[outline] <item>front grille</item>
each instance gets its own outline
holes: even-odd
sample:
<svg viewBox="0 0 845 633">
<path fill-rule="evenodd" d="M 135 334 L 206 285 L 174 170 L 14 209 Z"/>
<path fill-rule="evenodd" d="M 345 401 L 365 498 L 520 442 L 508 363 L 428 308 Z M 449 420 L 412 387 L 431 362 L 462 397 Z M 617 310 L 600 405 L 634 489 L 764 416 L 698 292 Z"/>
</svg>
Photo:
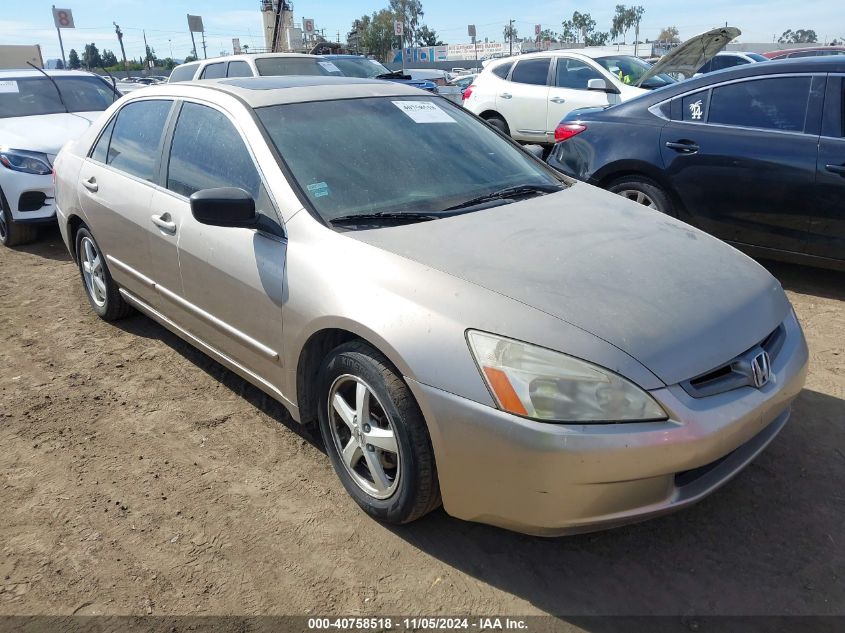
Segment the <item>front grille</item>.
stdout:
<svg viewBox="0 0 845 633">
<path fill-rule="evenodd" d="M 761 341 L 727 363 L 679 384 L 692 397 L 699 398 L 718 394 L 737 388 L 754 384 L 750 369 L 751 360 L 763 351 L 767 352 L 771 362 L 775 362 L 784 344 L 786 335 L 785 326 L 781 324 Z"/>
</svg>

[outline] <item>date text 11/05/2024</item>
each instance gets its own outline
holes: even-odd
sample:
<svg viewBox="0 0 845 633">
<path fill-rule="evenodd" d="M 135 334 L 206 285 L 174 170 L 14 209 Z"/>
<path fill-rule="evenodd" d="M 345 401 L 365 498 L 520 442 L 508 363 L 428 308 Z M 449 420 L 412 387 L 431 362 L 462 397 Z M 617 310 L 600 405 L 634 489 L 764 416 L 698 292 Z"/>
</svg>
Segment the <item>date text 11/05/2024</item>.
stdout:
<svg viewBox="0 0 845 633">
<path fill-rule="evenodd" d="M 308 630 L 348 630 L 352 631 L 371 630 L 471 630 L 485 631 L 496 630 L 528 630 L 528 625 L 525 619 L 505 617 L 478 617 L 474 618 L 456 617 L 408 617 L 400 618 L 378 617 L 347 617 L 325 618 L 308 618 Z"/>
</svg>

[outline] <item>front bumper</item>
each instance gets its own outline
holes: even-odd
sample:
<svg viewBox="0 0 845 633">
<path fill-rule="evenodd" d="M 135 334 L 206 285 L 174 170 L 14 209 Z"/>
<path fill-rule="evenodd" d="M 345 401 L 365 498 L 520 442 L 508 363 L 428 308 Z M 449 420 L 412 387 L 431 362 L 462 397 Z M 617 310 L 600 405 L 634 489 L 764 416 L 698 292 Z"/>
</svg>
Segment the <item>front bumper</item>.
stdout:
<svg viewBox="0 0 845 633">
<path fill-rule="evenodd" d="M 678 384 L 651 392 L 671 416 L 664 422 L 586 425 L 550 424 L 524 419 L 412 380 L 408 380 L 427 421 L 435 454 L 444 508 L 453 517 L 490 524 L 525 533 L 549 536 L 589 531 L 635 522 L 679 509 L 696 502 L 728 481 L 768 445 L 788 420 L 791 402 L 804 386 L 809 352 L 798 322 L 791 316 L 787 321 L 787 339 L 772 368 L 773 378 L 761 389 L 744 387 L 709 397 L 693 399 Z"/>
<path fill-rule="evenodd" d="M 0 166 L 0 187 L 10 209 L 13 221 L 23 223 L 38 223 L 51 222 L 55 217 L 56 211 L 53 180 L 51 175 L 30 174 L 12 171 Z"/>
</svg>

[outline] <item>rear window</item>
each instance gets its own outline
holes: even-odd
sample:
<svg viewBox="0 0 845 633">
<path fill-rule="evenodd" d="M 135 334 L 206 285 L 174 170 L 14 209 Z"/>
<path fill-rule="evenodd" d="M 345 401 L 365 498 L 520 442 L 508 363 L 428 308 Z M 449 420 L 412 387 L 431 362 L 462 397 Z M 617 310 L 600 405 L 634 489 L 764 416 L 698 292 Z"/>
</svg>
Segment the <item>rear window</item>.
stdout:
<svg viewBox="0 0 845 633">
<path fill-rule="evenodd" d="M 204 69 L 201 75 L 200 79 L 212 79 L 225 77 L 226 73 L 226 64 L 221 62 L 222 63 L 215 63 L 207 65 Z"/>
<path fill-rule="evenodd" d="M 811 81 L 811 77 L 779 77 L 745 81 L 720 86 L 713 89 L 709 105 L 708 122 L 736 126 L 799 132 L 803 132 L 807 111 Z"/>
<path fill-rule="evenodd" d="M 540 58 L 519 61 L 511 74 L 511 81 L 519 83 L 534 85 L 547 85 L 548 73 L 550 62 L 550 58 Z"/>
<path fill-rule="evenodd" d="M 54 76 L 55 84 L 44 76 L 0 80 L 0 118 L 4 118 L 61 113 L 68 111 L 73 112 L 102 111 L 109 107 L 120 95 L 115 93 L 110 85 L 97 77 L 84 75 L 79 77 L 65 76 Z M 61 93 L 61 100 L 57 88 Z"/>
<path fill-rule="evenodd" d="M 321 76 L 343 76 L 342 72 L 335 64 L 328 60 L 320 60 L 312 58 L 279 57 L 256 58 L 255 63 L 260 76 L 288 76 L 292 75 Z"/>
<path fill-rule="evenodd" d="M 192 80 L 199 64 L 193 63 L 195 64 L 188 64 L 177 66 L 172 72 L 170 76 L 169 82 L 173 82 L 188 81 Z"/>
</svg>

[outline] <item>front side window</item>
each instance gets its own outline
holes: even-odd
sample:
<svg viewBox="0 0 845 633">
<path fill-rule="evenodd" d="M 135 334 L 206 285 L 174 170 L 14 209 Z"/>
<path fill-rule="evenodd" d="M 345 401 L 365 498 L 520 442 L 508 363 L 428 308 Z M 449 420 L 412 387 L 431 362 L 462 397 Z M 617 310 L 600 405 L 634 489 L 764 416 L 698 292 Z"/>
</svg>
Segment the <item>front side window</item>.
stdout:
<svg viewBox="0 0 845 633">
<path fill-rule="evenodd" d="M 305 57 L 267 57 L 255 59 L 255 63 L 260 76 L 286 76 L 295 75 L 318 76 L 342 76 L 340 69 L 331 61 Z"/>
<path fill-rule="evenodd" d="M 200 78 L 203 79 L 212 79 L 225 77 L 226 73 L 226 63 L 214 63 L 206 66 L 203 71 Z"/>
<path fill-rule="evenodd" d="M 145 180 L 153 182 L 157 179 L 160 144 L 165 125 L 171 106 L 171 102 L 162 100 L 147 100 L 130 103 L 121 109 L 115 121 L 108 149 L 106 163 L 114 168 Z"/>
<path fill-rule="evenodd" d="M 590 79 L 603 79 L 602 75 L 596 70 L 584 62 L 578 60 L 565 58 L 560 57 L 557 61 L 555 83 L 555 87 L 582 90 L 587 90 L 587 84 Z"/>
<path fill-rule="evenodd" d="M 749 61 L 741 57 L 732 55 L 718 55 L 712 59 L 711 70 L 715 71 L 733 67 L 750 63 Z"/>
<path fill-rule="evenodd" d="M 779 77 L 773 78 L 743 81 L 713 88 L 709 106 L 708 122 L 726 125 L 799 132 L 803 131 L 807 112 L 811 81 L 811 77 Z"/>
<path fill-rule="evenodd" d="M 616 77 L 624 84 L 635 85 L 645 88 L 653 89 L 674 83 L 677 81 L 670 76 L 662 73 L 649 78 L 640 86 L 643 76 L 651 71 L 652 65 L 642 59 L 628 55 L 614 55 L 596 58 L 594 61 Z M 703 69 L 698 72 L 707 72 Z"/>
<path fill-rule="evenodd" d="M 557 188 L 562 184 L 546 169 L 464 110 L 428 97 L 404 96 L 325 101 L 268 106 L 256 109 L 259 118 L 303 193 L 322 217 L 328 221 L 345 216 L 378 213 L 447 213 L 449 208 L 508 187 L 532 186 Z"/>
<path fill-rule="evenodd" d="M 0 80 L 0 118 L 4 118 L 73 112 L 104 111 L 121 95 L 114 92 L 112 87 L 96 76 L 54 76 L 55 84 L 46 77 L 42 76 L 4 79 Z"/>
<path fill-rule="evenodd" d="M 517 63 L 511 75 L 511 82 L 535 85 L 540 85 L 545 86 L 547 82 L 550 62 L 550 58 L 538 58 L 534 59 L 521 60 Z"/>
</svg>

